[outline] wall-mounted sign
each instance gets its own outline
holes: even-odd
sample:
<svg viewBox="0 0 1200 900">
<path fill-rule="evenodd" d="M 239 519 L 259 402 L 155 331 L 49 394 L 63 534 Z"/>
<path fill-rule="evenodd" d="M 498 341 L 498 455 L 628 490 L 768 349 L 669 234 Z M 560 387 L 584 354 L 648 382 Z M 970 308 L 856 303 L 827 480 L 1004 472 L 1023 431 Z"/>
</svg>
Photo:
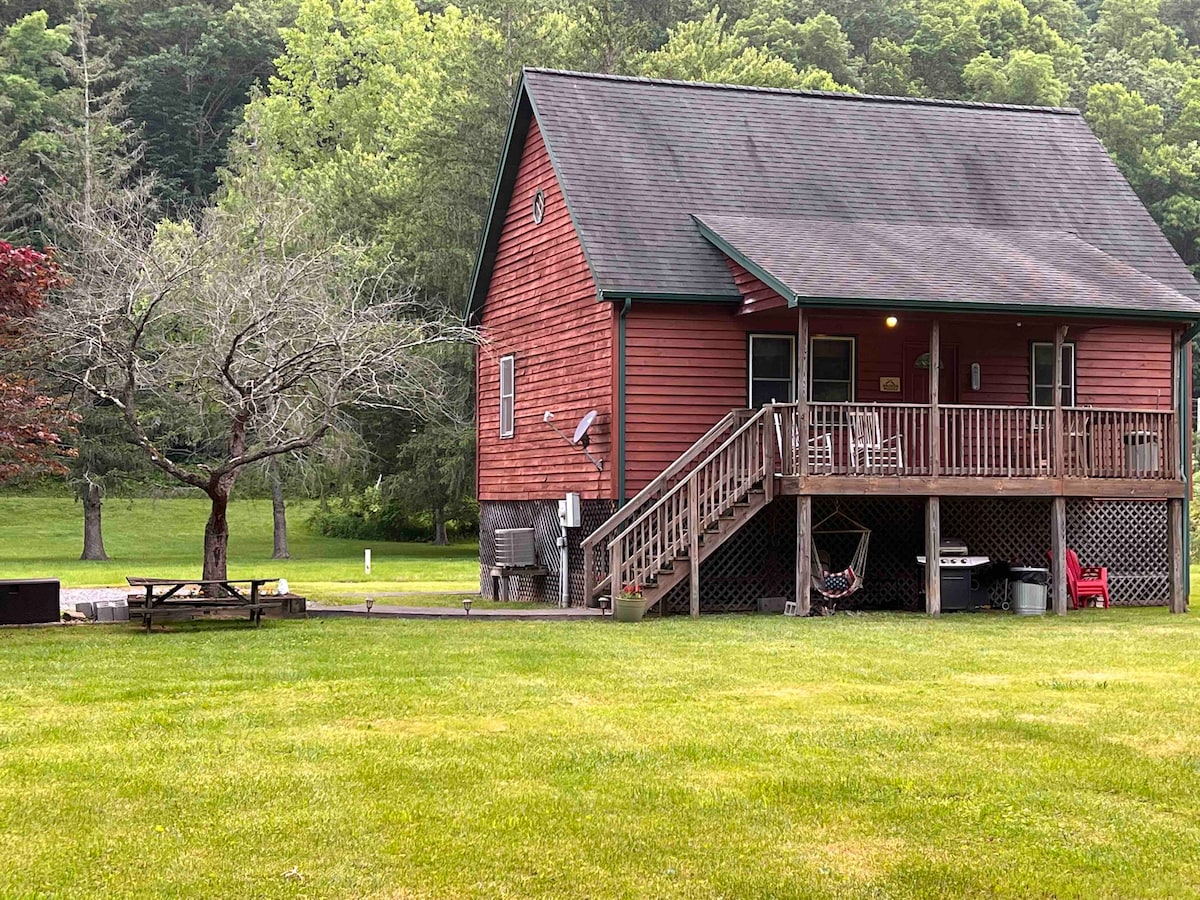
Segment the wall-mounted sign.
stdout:
<svg viewBox="0 0 1200 900">
<path fill-rule="evenodd" d="M 879 389 L 881 392 L 896 393 L 901 391 L 901 381 L 900 377 L 881 377 L 879 380 Z"/>
</svg>

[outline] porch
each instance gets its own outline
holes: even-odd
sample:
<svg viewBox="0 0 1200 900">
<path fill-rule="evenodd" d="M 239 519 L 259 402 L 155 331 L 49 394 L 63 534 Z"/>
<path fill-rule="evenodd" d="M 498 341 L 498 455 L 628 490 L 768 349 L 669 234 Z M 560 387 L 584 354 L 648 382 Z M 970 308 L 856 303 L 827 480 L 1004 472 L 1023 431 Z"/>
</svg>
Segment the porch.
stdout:
<svg viewBox="0 0 1200 900">
<path fill-rule="evenodd" d="M 1186 348 L 1181 329 L 1162 328 L 1159 368 L 1150 384 L 1123 393 L 1115 366 L 1104 383 L 1111 396 L 1150 397 L 1155 406 L 1081 405 L 1074 345 L 1067 344 L 1068 327 L 1043 322 L 1025 329 L 1029 405 L 941 402 L 947 396 L 956 400 L 962 380 L 975 389 L 980 377 L 974 366 L 943 365 L 940 321 L 925 320 L 927 344 L 903 351 L 925 378 L 906 378 L 905 402 L 861 402 L 855 396 L 862 369 L 872 370 L 872 358 L 859 359 L 858 344 L 878 350 L 878 341 L 868 341 L 861 313 L 856 337 L 840 359 L 832 345 L 848 337 L 822 337 L 833 351 L 821 362 L 810 357 L 818 343 L 810 339 L 808 311 L 800 309 L 795 337 L 774 330 L 774 338 L 793 347 L 776 370 L 756 365 L 753 326 L 749 324 L 748 398 L 754 408 L 732 410 L 584 541 L 586 598 L 632 585 L 642 589 L 652 606 L 686 581 L 691 614 L 700 613 L 704 563 L 779 496 L 795 496 L 794 610 L 801 615 L 808 613 L 813 570 L 813 503 L 822 497 L 907 497 L 924 507 L 919 537 L 926 558 L 937 559 L 942 539 L 942 499 L 996 497 L 1045 500 L 1045 551 L 1051 551 L 1055 612 L 1066 612 L 1067 498 L 1153 501 L 1163 505 L 1170 606 L 1179 613 L 1186 608 L 1183 500 L 1187 495 L 1182 408 Z M 921 593 L 928 614 L 941 610 L 939 566 L 926 567 Z M 880 392 L 894 390 L 889 375 L 880 375 Z M 975 324 L 984 347 L 986 329 Z"/>
</svg>

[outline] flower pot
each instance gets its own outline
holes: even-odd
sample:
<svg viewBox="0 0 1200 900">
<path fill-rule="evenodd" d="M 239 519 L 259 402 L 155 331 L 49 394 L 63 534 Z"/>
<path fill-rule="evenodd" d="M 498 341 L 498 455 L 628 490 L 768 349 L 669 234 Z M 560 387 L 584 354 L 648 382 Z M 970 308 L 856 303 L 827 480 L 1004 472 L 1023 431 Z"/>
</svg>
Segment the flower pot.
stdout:
<svg viewBox="0 0 1200 900">
<path fill-rule="evenodd" d="M 643 618 L 646 607 L 645 600 L 641 598 L 631 598 L 615 597 L 614 602 L 614 609 L 613 616 L 616 621 L 623 622 L 637 622 Z"/>
</svg>

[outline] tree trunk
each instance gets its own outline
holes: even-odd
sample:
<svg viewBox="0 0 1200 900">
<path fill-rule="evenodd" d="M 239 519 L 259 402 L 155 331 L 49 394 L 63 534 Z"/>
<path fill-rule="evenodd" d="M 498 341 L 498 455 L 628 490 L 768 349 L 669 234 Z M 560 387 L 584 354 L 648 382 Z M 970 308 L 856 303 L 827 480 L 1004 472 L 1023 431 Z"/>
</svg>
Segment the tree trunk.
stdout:
<svg viewBox="0 0 1200 900">
<path fill-rule="evenodd" d="M 445 516 L 442 508 L 436 508 L 433 512 L 435 531 L 434 544 L 438 546 L 444 546 L 448 544 Z"/>
<path fill-rule="evenodd" d="M 273 526 L 273 559 L 290 559 L 288 544 L 286 514 L 281 473 L 277 458 L 272 458 L 269 464 L 272 494 Z"/>
<path fill-rule="evenodd" d="M 99 484 L 88 481 L 83 491 L 82 498 L 84 518 L 83 550 L 80 559 L 90 561 L 105 561 L 109 559 L 104 546 L 102 527 L 102 496 Z"/>
<path fill-rule="evenodd" d="M 208 492 L 211 502 L 210 516 L 205 526 L 203 580 L 227 580 L 227 551 L 229 534 L 227 516 L 228 503 L 232 485 L 219 482 L 210 487 Z"/>
</svg>

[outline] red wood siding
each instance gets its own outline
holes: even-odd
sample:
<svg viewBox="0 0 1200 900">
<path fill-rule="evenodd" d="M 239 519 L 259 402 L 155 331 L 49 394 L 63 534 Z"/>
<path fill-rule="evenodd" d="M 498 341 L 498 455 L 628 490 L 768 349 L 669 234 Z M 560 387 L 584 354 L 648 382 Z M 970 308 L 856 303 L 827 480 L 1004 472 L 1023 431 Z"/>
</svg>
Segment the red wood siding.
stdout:
<svg viewBox="0 0 1200 900">
<path fill-rule="evenodd" d="M 1172 355 L 1173 329 L 1168 326 L 1123 324 L 1092 328 L 1075 337 L 1078 373 L 1078 403 L 1082 405 L 1172 409 Z M 1073 335 L 1068 331 L 1068 341 Z"/>
<path fill-rule="evenodd" d="M 726 257 L 726 261 L 743 301 L 742 314 L 776 309 L 787 309 L 787 300 L 734 260 Z"/>
<path fill-rule="evenodd" d="M 632 495 L 660 472 L 727 411 L 747 404 L 747 334 L 796 331 L 796 310 L 776 309 L 751 315 L 740 314 L 729 307 L 634 302 L 627 321 L 626 495 Z M 1078 404 L 1085 405 L 1167 409 L 1171 403 L 1171 325 L 1087 324 L 1072 325 L 1067 339 L 1076 343 Z M 954 388 L 959 403 L 1024 406 L 1030 403 L 1030 343 L 1053 340 L 1054 322 L 990 316 L 942 321 L 943 358 L 955 361 Z M 917 374 L 904 350 L 921 351 L 928 346 L 929 318 L 903 315 L 899 327 L 887 329 L 883 314 L 812 312 L 809 326 L 813 335 L 854 336 L 857 340 L 857 400 L 864 402 L 904 402 Z M 879 379 L 900 376 L 902 393 L 881 392 Z M 981 365 L 981 390 L 970 391 L 970 364 Z"/>
<path fill-rule="evenodd" d="M 694 305 L 634 302 L 626 321 L 626 494 L 630 497 L 656 476 L 731 409 L 746 406 L 746 332 L 734 305 Z"/>
<path fill-rule="evenodd" d="M 615 461 L 612 445 L 614 308 L 598 300 L 595 286 L 536 121 L 530 127 L 517 174 L 510 209 L 502 229 L 493 273 L 482 313 L 481 324 L 485 342 L 477 354 L 478 491 L 480 500 L 554 499 L 574 490 L 591 499 L 612 498 Z M 591 452 L 606 463 L 604 473 L 598 472 L 578 449 L 570 447 L 542 421 L 545 410 L 554 411 L 556 424 L 569 434 L 583 414 L 593 408 L 600 413 L 592 432 Z M 515 425 L 513 438 L 499 438 L 499 358 L 515 354 Z M 545 215 L 542 224 L 533 223 L 530 205 L 538 188 L 546 195 Z"/>
<path fill-rule="evenodd" d="M 1131 408 L 1171 408 L 1171 371 L 1172 325 L 1082 323 L 1069 326 L 1067 340 L 1076 344 L 1078 404 Z M 1030 344 L 1054 341 L 1054 323 L 1048 320 L 990 316 L 942 318 L 941 341 L 944 357 L 951 350 L 957 365 L 955 380 L 958 402 L 966 404 L 1028 405 L 1030 401 Z M 857 400 L 864 402 L 900 402 L 914 373 L 902 356 L 906 345 L 928 345 L 929 317 L 900 315 L 900 326 L 889 330 L 884 324 L 885 313 L 871 314 L 809 312 L 811 334 L 847 335 L 857 337 Z M 747 332 L 796 330 L 796 310 L 773 310 L 767 313 L 738 317 Z M 879 378 L 899 375 L 904 389 L 900 395 L 879 391 Z M 975 361 L 981 365 L 981 390 L 970 391 L 970 365 Z"/>
</svg>

